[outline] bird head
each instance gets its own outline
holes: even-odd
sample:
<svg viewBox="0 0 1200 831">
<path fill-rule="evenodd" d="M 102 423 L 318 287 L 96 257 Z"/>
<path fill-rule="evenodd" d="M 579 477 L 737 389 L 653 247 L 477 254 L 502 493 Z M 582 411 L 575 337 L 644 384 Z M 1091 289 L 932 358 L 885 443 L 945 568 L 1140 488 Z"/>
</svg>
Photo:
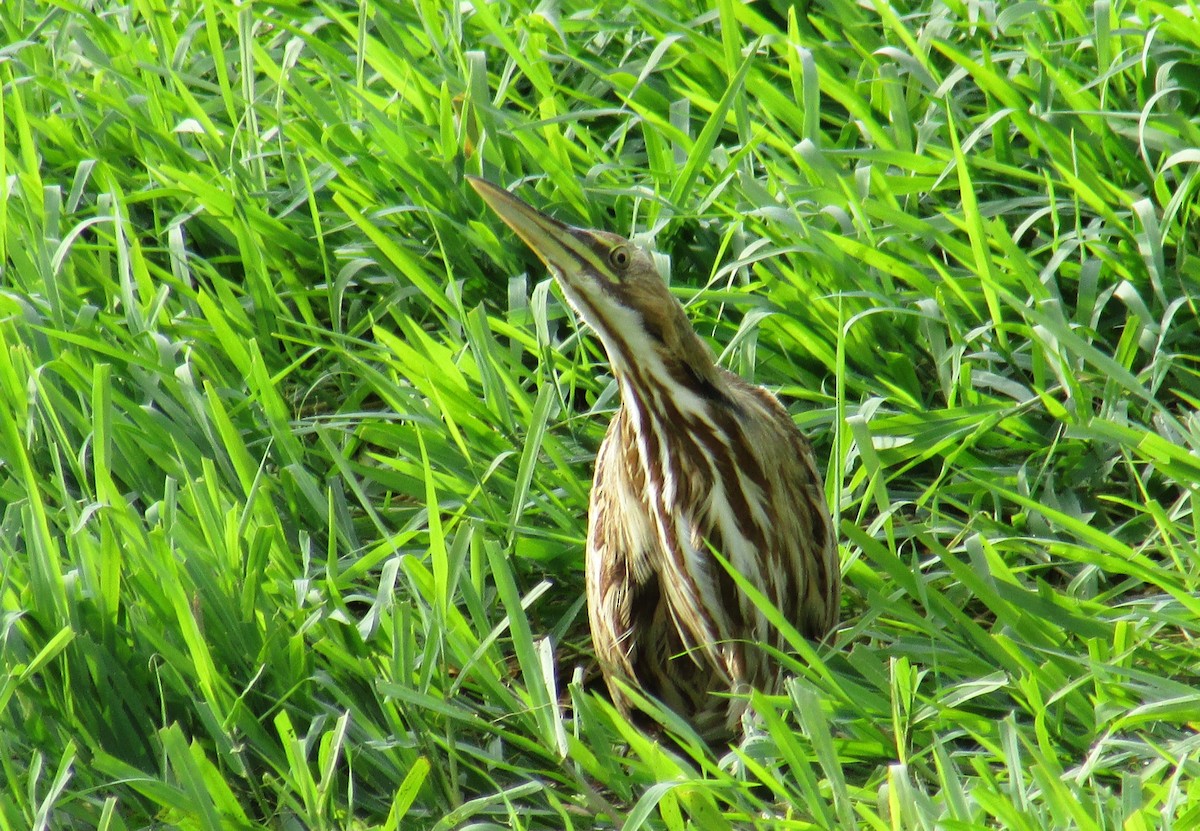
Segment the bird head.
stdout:
<svg viewBox="0 0 1200 831">
<path fill-rule="evenodd" d="M 644 364 L 655 355 L 668 370 L 679 367 L 706 380 L 716 379 L 711 351 L 695 333 L 678 301 L 672 296 L 648 252 L 620 235 L 566 225 L 534 208 L 505 190 L 481 178 L 468 177 L 468 181 L 495 213 L 507 223 L 552 272 L 571 306 L 599 334 L 616 372 Z"/>
</svg>

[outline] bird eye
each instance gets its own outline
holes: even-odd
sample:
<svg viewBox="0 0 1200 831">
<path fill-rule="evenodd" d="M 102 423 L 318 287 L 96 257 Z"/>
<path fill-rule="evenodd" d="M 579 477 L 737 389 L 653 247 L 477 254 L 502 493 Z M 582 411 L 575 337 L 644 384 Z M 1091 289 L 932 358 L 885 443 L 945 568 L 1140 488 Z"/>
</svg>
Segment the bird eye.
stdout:
<svg viewBox="0 0 1200 831">
<path fill-rule="evenodd" d="M 630 252 L 626 246 L 618 246 L 610 252 L 609 257 L 610 263 L 615 267 L 619 269 L 625 269 L 629 264 L 631 260 Z"/>
</svg>

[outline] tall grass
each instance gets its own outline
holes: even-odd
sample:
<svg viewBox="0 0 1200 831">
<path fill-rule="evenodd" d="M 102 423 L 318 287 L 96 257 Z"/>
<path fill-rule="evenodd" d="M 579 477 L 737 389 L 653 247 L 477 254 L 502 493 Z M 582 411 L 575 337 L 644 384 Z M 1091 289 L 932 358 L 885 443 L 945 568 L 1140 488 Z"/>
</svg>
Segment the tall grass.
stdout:
<svg viewBox="0 0 1200 831">
<path fill-rule="evenodd" d="M 1200 521 L 1200 199 L 1200 28 L 1195 7 L 1154 2 L 691 4 L 675 0 L 614 4 L 383 2 L 274 5 L 223 2 L 44 4 L 0 4 L 0 263 L 0 829 L 693 828 L 1190 828 L 1200 821 Z M 581 556 L 591 459 L 617 398 L 599 346 L 568 314 L 543 270 L 464 187 L 463 173 L 488 175 L 565 220 L 639 236 L 671 259 L 674 287 L 725 366 L 778 390 L 819 449 L 839 523 L 846 595 L 837 647 L 798 644 L 787 695 L 754 695 L 751 737 L 717 759 L 679 727 L 672 745 L 639 736 L 596 691 L 582 597 Z"/>
</svg>

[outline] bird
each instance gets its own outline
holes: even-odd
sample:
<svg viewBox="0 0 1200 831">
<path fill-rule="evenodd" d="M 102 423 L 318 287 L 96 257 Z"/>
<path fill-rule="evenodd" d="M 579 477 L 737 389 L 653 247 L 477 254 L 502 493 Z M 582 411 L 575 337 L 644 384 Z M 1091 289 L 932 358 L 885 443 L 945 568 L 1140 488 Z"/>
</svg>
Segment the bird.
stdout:
<svg viewBox="0 0 1200 831">
<path fill-rule="evenodd" d="M 776 396 L 721 367 L 658 271 L 651 252 L 616 234 L 572 226 L 539 211 L 493 182 L 471 175 L 468 182 L 488 206 L 548 268 L 570 306 L 597 335 L 608 357 L 620 402 L 597 453 L 589 504 L 585 578 L 589 623 L 598 664 L 614 704 L 626 718 L 648 729 L 660 729 L 627 688 L 649 696 L 679 714 L 709 745 L 733 741 L 743 734 L 749 689 L 778 692 L 785 676 L 775 655 L 788 649 L 783 634 L 729 572 L 735 570 L 806 637 L 816 642 L 827 637 L 839 622 L 841 578 L 835 535 L 812 447 Z"/>
</svg>

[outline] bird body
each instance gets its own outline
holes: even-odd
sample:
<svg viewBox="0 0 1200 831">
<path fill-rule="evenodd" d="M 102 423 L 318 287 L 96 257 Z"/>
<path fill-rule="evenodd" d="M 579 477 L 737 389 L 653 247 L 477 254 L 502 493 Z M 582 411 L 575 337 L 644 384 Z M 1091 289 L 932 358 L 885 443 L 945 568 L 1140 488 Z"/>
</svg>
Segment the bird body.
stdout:
<svg viewBox="0 0 1200 831">
<path fill-rule="evenodd" d="M 658 273 L 649 254 L 618 235 L 566 226 L 484 180 L 471 178 L 471 185 L 549 267 L 570 304 L 601 338 L 619 388 L 621 404 L 598 451 L 590 503 L 586 571 L 589 617 L 597 658 L 615 704 L 628 716 L 636 713 L 620 682 L 648 693 L 688 720 L 702 737 L 715 742 L 736 735 L 746 698 L 720 693 L 777 690 L 781 672 L 768 647 L 786 652 L 784 638 L 713 553 L 717 553 L 804 635 L 819 640 L 837 624 L 840 577 L 833 531 L 812 449 L 773 394 L 719 367 Z"/>
</svg>

